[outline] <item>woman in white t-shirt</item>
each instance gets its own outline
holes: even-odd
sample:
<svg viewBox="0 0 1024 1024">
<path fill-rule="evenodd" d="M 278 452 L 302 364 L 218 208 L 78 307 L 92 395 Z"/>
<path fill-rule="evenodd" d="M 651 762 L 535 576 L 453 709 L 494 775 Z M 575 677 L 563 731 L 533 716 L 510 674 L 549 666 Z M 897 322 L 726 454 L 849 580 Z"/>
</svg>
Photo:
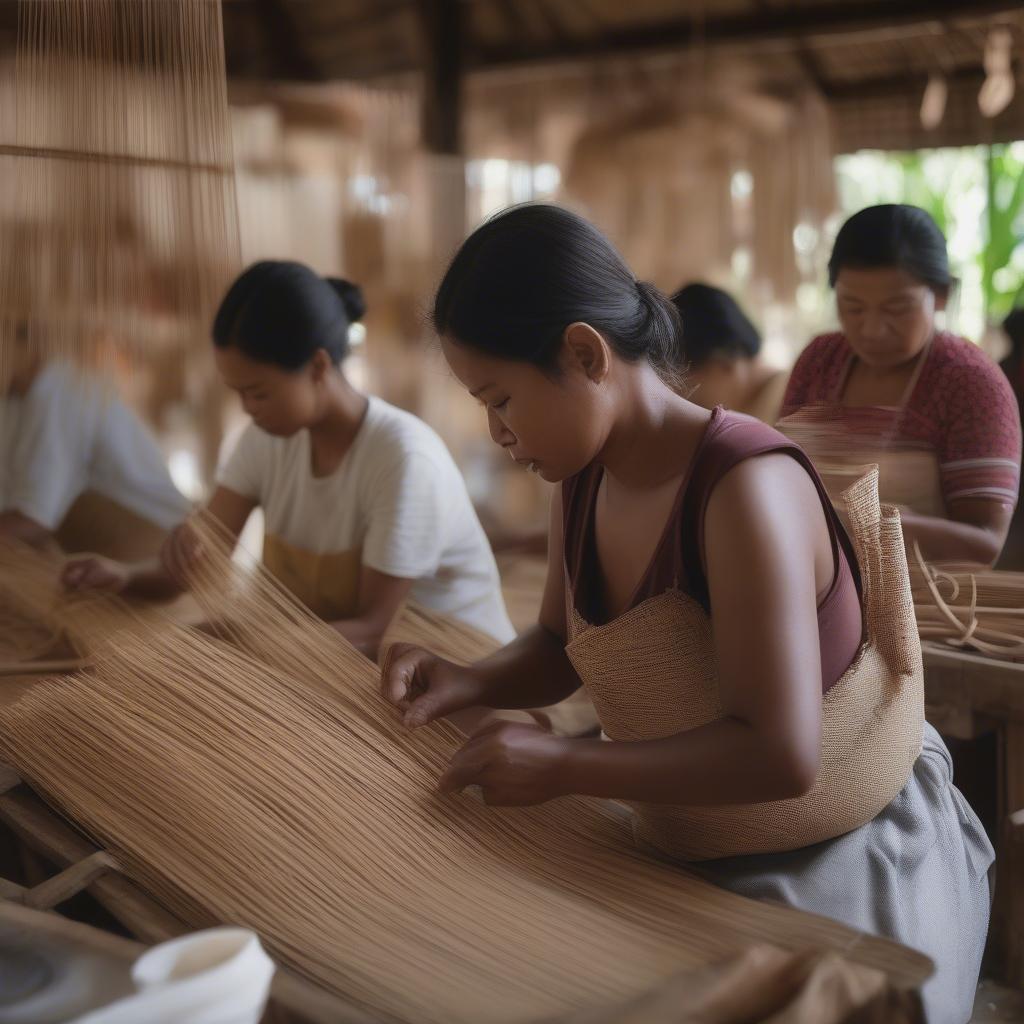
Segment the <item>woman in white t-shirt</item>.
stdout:
<svg viewBox="0 0 1024 1024">
<path fill-rule="evenodd" d="M 353 387 L 340 366 L 348 351 L 348 328 L 365 313 L 360 289 L 346 281 L 324 278 L 295 262 L 267 261 L 251 265 L 230 288 L 213 323 L 216 364 L 226 384 L 238 393 L 252 420 L 222 470 L 208 508 L 236 539 L 256 506 L 264 511 L 266 532 L 263 556 L 266 566 L 308 606 L 359 648 L 372 653 L 401 603 L 407 598 L 469 625 L 503 643 L 515 636 L 502 600 L 496 564 L 455 463 L 440 438 L 421 420 Z M 183 524 L 166 542 L 158 564 L 132 568 L 96 558 L 69 563 L 64 580 L 71 588 L 101 588 L 157 598 L 180 592 L 189 560 L 198 557 L 193 533 Z"/>
</svg>

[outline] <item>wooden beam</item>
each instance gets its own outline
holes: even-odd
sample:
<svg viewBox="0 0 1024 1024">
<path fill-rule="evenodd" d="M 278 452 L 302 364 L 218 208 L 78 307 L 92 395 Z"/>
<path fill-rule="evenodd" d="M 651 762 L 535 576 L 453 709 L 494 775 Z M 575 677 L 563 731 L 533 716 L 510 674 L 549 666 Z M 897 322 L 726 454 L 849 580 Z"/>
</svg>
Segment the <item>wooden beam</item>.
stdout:
<svg viewBox="0 0 1024 1024">
<path fill-rule="evenodd" d="M 556 4 L 549 4 L 544 0 L 533 0 L 533 5 L 539 19 L 545 24 L 546 28 L 556 45 L 566 45 L 571 43 L 572 37 L 559 15 Z"/>
<path fill-rule="evenodd" d="M 1002 14 L 1020 13 L 1020 0 L 866 0 L 866 2 L 758 10 L 751 15 L 707 18 L 701 22 L 691 17 L 633 28 L 625 28 L 594 38 L 539 45 L 481 48 L 471 55 L 470 64 L 475 70 L 571 60 L 612 57 L 641 52 L 678 50 L 698 44 L 711 47 L 736 45 L 760 48 L 783 46 L 790 49 L 802 41 L 838 36 L 897 36 L 930 27 L 939 32 L 949 20 L 968 19 L 975 21 Z"/>
<path fill-rule="evenodd" d="M 463 10 L 458 0 L 418 0 L 417 7 L 421 29 L 423 74 L 423 143 L 428 152 L 441 155 L 460 155 L 462 150 L 461 127 L 461 113 L 463 58 Z"/>
<path fill-rule="evenodd" d="M 816 54 L 803 37 L 797 36 L 794 41 L 794 47 L 797 59 L 809 80 L 821 94 L 827 97 L 829 93 L 830 84 L 826 77 Z M 774 7 L 770 0 L 756 0 L 756 6 L 758 11 L 765 15 L 773 15 L 778 13 L 778 8 Z"/>
<path fill-rule="evenodd" d="M 832 80 L 828 85 L 828 97 L 834 100 L 848 99 L 853 100 L 891 96 L 897 94 L 904 94 L 913 89 L 923 90 L 932 71 L 924 68 L 916 69 L 909 68 L 901 74 L 880 76 L 861 80 L 840 81 Z M 975 83 L 980 87 L 986 76 L 982 64 L 982 56 L 979 52 L 977 65 L 967 65 L 941 73 L 950 85 L 961 83 Z M 1020 74 L 1020 61 L 1014 61 L 1012 66 L 1015 76 Z"/>
<path fill-rule="evenodd" d="M 40 910 L 52 909 L 63 903 L 86 888 L 108 872 L 120 870 L 117 862 L 107 851 L 97 850 L 25 892 L 22 899 L 26 906 Z"/>
<path fill-rule="evenodd" d="M 518 35 L 524 38 L 535 38 L 537 34 L 533 31 L 533 27 L 523 13 L 523 9 L 518 0 L 497 0 L 497 5 L 508 28 L 511 35 Z"/>
<path fill-rule="evenodd" d="M 256 7 L 264 28 L 269 50 L 278 56 L 280 66 L 283 76 L 291 80 L 317 82 L 327 80 L 324 72 L 310 56 L 293 15 L 283 0 L 256 0 Z"/>
</svg>

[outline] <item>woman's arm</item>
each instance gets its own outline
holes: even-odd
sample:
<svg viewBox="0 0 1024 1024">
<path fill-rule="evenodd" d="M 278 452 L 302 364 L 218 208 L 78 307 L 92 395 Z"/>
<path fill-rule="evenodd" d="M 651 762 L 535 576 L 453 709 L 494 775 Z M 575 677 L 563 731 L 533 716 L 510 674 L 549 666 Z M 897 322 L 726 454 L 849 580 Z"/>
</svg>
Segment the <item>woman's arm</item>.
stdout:
<svg viewBox="0 0 1024 1024">
<path fill-rule="evenodd" d="M 925 559 L 930 562 L 955 561 L 991 566 L 997 561 L 1007 537 L 1013 513 L 1012 507 L 1008 502 L 989 499 L 959 499 L 950 503 L 949 518 L 926 516 L 907 510 L 900 510 L 904 537 L 909 550 L 917 542 Z"/>
<path fill-rule="evenodd" d="M 331 621 L 330 625 L 362 653 L 375 660 L 385 632 L 414 584 L 414 580 L 390 576 L 364 566 L 360 570 L 359 587 L 359 607 L 357 615 L 349 618 Z"/>
<path fill-rule="evenodd" d="M 902 514 L 904 536 L 911 551 L 915 540 L 927 561 L 967 561 L 990 567 L 997 560 L 1008 533 L 1019 488 L 1021 457 L 1021 420 L 1015 393 L 1001 370 L 980 350 L 966 341 L 953 351 L 956 357 L 931 390 L 931 416 L 941 426 L 935 442 L 947 515 L 943 517 L 929 517 L 910 512 Z"/>
<path fill-rule="evenodd" d="M 392 651 L 381 675 L 384 696 L 405 708 L 405 721 L 411 728 L 420 726 L 461 708 L 479 705 L 499 709 L 535 708 L 556 703 L 579 689 L 580 680 L 565 653 L 566 632 L 561 499 L 557 488 L 551 503 L 547 575 L 538 624 L 489 657 L 463 669 L 418 648 L 398 644 Z"/>
<path fill-rule="evenodd" d="M 159 556 L 145 562 L 128 565 L 109 559 L 93 556 L 69 559 L 62 574 L 63 585 L 72 590 L 101 590 L 139 599 L 157 601 L 174 599 L 186 589 L 187 575 L 194 561 L 203 556 L 196 537 L 186 521 L 175 528 L 163 543 Z M 216 489 L 205 510 L 220 521 L 230 535 L 232 542 L 236 541 L 257 502 L 222 486 Z"/>
<path fill-rule="evenodd" d="M 706 515 L 705 550 L 723 719 L 662 740 L 630 742 L 562 739 L 522 725 L 498 725 L 472 738 L 455 757 L 440 786 L 453 791 L 477 783 L 488 802 L 502 804 L 534 803 L 569 793 L 671 804 L 716 804 L 758 802 L 799 796 L 813 786 L 819 768 L 822 694 L 817 611 L 818 579 L 830 580 L 833 569 L 826 523 L 813 483 L 800 466 L 787 455 L 768 455 L 741 463 L 715 488 Z"/>
</svg>

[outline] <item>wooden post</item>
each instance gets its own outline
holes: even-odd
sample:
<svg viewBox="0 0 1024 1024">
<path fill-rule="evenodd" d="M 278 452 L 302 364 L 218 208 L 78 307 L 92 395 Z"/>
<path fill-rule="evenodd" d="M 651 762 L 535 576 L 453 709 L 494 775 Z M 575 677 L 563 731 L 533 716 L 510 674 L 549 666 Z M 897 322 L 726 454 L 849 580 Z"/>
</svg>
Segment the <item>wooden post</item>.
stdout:
<svg viewBox="0 0 1024 1024">
<path fill-rule="evenodd" d="M 1000 731 L 1000 755 L 1001 767 L 997 861 L 997 883 L 991 930 L 991 952 L 998 978 L 1019 988 L 1024 982 L 1024 812 L 1024 760 L 1024 722 L 1008 720 Z"/>
<path fill-rule="evenodd" d="M 424 149 L 428 155 L 432 217 L 433 251 L 437 272 L 464 236 L 466 228 L 465 203 L 465 171 L 462 134 L 463 32 L 461 5 L 455 0 L 419 0 L 418 10 L 420 18 L 422 41 L 423 85 L 421 136 Z"/>
<path fill-rule="evenodd" d="M 418 11 L 421 30 L 421 59 L 423 70 L 421 137 L 424 151 L 423 170 L 425 185 L 423 189 L 429 209 L 429 254 L 418 289 L 424 294 L 432 294 L 447 264 L 464 238 L 467 230 L 465 164 L 462 118 L 464 47 L 463 5 L 456 0 L 418 0 Z M 439 375 L 424 373 L 420 375 L 415 410 L 447 439 L 451 438 L 451 412 L 446 389 Z"/>
<path fill-rule="evenodd" d="M 445 155 L 461 156 L 461 107 L 463 40 L 462 11 L 458 0 L 419 0 L 418 10 L 421 27 L 423 78 L 422 141 L 428 152 Z"/>
</svg>

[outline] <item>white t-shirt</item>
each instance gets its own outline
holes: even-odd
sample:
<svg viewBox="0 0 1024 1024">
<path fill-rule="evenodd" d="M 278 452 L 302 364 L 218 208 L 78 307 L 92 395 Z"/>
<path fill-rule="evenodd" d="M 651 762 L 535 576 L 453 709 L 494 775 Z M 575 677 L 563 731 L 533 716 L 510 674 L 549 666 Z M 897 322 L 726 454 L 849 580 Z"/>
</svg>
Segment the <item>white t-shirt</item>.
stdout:
<svg viewBox="0 0 1024 1024">
<path fill-rule="evenodd" d="M 0 511 L 17 511 L 51 530 L 56 530 L 77 498 L 86 491 L 96 492 L 162 529 L 171 529 L 187 516 L 190 505 L 172 482 L 163 454 L 151 432 L 103 381 L 66 364 L 50 363 L 41 370 L 24 396 L 0 396 Z"/>
<path fill-rule="evenodd" d="M 219 474 L 220 485 L 258 503 L 264 511 L 266 531 L 292 546 L 318 555 L 361 549 L 361 564 L 387 575 L 414 580 L 410 599 L 471 626 L 505 643 L 516 636 L 505 609 L 495 560 L 474 510 L 463 479 L 443 441 L 420 419 L 371 396 L 366 416 L 348 452 L 334 472 L 322 477 L 313 476 L 309 432 L 304 430 L 288 438 L 274 437 L 249 424 Z"/>
</svg>

